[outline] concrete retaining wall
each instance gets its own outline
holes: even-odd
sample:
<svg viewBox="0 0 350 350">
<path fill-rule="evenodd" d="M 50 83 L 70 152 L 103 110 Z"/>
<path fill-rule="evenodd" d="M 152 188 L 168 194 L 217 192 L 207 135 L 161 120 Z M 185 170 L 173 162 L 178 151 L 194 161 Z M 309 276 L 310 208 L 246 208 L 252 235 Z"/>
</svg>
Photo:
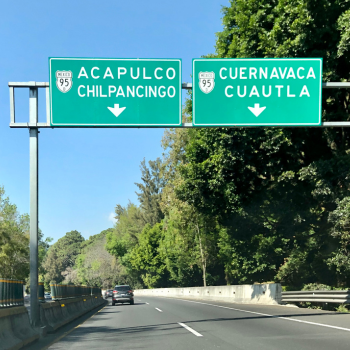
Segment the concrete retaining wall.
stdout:
<svg viewBox="0 0 350 350">
<path fill-rule="evenodd" d="M 46 326 L 47 332 L 52 332 L 56 330 L 66 324 L 81 316 L 91 310 L 107 302 L 101 297 L 90 296 L 92 297 L 87 297 L 75 298 L 57 301 L 49 303 L 44 303 L 40 305 L 40 313 L 42 324 Z"/>
<path fill-rule="evenodd" d="M 29 318 L 27 310 L 23 305 L 18 307 L 0 309 L 0 350 L 16 350 L 21 348 L 33 342 L 39 338 L 39 332 L 31 327 Z"/>
<path fill-rule="evenodd" d="M 135 296 L 155 296 L 192 299 L 203 300 L 225 301 L 229 302 L 249 304 L 266 304 L 268 305 L 281 303 L 281 295 L 282 289 L 280 284 L 276 283 L 272 283 L 270 284 L 238 285 L 220 286 L 198 287 L 176 288 L 167 288 L 149 289 L 135 290 L 134 292 Z"/>
</svg>

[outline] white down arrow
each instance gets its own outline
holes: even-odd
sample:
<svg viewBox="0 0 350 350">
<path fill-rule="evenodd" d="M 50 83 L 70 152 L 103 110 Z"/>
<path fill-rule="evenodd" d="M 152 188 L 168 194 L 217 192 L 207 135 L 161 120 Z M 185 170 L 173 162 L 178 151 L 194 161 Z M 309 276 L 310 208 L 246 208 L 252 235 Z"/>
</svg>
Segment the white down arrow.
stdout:
<svg viewBox="0 0 350 350">
<path fill-rule="evenodd" d="M 114 104 L 114 107 L 107 107 L 117 118 L 126 108 L 127 107 L 123 107 L 119 108 L 119 104 Z"/>
<path fill-rule="evenodd" d="M 258 104 L 254 104 L 254 107 L 248 107 L 251 112 L 257 117 L 267 108 L 265 107 L 260 107 L 260 105 Z"/>
</svg>

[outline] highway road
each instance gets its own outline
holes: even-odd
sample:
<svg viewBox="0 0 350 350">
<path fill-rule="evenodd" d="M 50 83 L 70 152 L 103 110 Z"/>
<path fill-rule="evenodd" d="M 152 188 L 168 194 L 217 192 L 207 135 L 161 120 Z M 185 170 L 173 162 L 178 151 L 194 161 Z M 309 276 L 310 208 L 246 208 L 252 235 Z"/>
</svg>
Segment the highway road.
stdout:
<svg viewBox="0 0 350 350">
<path fill-rule="evenodd" d="M 51 350 L 66 349 L 164 349 L 169 350 L 189 349 L 200 350 L 207 349 L 282 350 L 294 349 L 341 350 L 350 349 L 350 314 L 343 314 L 318 310 L 314 310 L 276 306 L 247 305 L 219 302 L 198 302 L 186 300 L 143 296 L 135 298 L 135 305 L 118 305 L 114 307 L 110 304 L 100 310 L 81 324 L 62 335 L 50 345 L 45 347 Z"/>
</svg>

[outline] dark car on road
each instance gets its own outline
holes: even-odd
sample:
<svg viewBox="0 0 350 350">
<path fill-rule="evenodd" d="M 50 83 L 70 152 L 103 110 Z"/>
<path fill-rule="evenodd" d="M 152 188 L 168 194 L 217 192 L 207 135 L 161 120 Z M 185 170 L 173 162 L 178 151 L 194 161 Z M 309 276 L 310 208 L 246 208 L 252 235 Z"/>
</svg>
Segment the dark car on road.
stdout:
<svg viewBox="0 0 350 350">
<path fill-rule="evenodd" d="M 106 292 L 105 297 L 106 299 L 113 296 L 113 289 L 108 289 Z"/>
<path fill-rule="evenodd" d="M 130 305 L 134 305 L 134 296 L 132 288 L 128 285 L 116 285 L 113 291 L 112 302 L 113 307 L 116 303 L 122 303 L 122 304 L 126 303 L 130 303 Z"/>
</svg>

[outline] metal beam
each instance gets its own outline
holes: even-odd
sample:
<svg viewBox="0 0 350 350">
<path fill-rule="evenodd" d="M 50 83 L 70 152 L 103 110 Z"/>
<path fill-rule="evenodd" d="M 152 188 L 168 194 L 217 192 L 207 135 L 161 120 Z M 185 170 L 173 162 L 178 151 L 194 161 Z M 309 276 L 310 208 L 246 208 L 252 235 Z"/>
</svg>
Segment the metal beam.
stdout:
<svg viewBox="0 0 350 350">
<path fill-rule="evenodd" d="M 34 81 L 30 82 L 9 82 L 8 85 L 10 88 L 10 113 L 11 117 L 10 128 L 52 128 L 50 124 L 50 104 L 49 100 L 50 96 L 49 83 L 47 82 L 37 82 Z M 38 121 L 31 121 L 28 123 L 15 123 L 15 109 L 14 88 L 27 88 L 25 87 L 34 88 L 45 88 L 46 92 L 46 123 L 38 123 Z M 350 82 L 323 82 L 322 87 L 326 89 L 333 88 L 350 88 Z M 319 126 L 308 126 L 311 127 L 350 127 L 350 122 L 344 121 L 346 122 L 324 122 Z M 182 83 L 182 89 L 187 90 L 192 89 L 192 83 Z M 193 127 L 191 123 L 184 123 L 181 127 L 185 128 L 189 128 Z M 232 127 L 238 127 L 236 126 L 229 126 Z M 288 127 L 287 125 L 282 127 Z M 244 126 L 247 127 L 252 127 L 250 126 Z"/>
<path fill-rule="evenodd" d="M 49 83 L 47 82 L 38 82 L 33 81 L 29 82 L 9 82 L 8 85 L 10 87 L 24 88 L 29 87 L 49 87 Z"/>
<path fill-rule="evenodd" d="M 350 88 L 350 82 L 325 82 L 323 83 L 322 84 L 322 88 Z"/>
<path fill-rule="evenodd" d="M 350 127 L 350 122 L 348 121 L 349 122 L 344 121 L 346 122 L 323 122 L 321 126 L 322 127 Z"/>
<path fill-rule="evenodd" d="M 31 310 L 30 314 L 31 318 L 31 322 L 33 326 L 40 326 L 40 318 L 38 294 L 38 127 L 29 127 L 30 139 L 30 302 Z M 31 125 L 37 125 L 38 119 L 38 87 L 30 87 L 29 94 L 29 120 Z"/>
<path fill-rule="evenodd" d="M 192 89 L 192 83 L 182 83 L 182 89 L 189 89 L 187 90 Z"/>
<path fill-rule="evenodd" d="M 309 127 L 313 128 L 328 127 L 350 127 L 350 121 L 346 122 L 324 122 L 320 125 L 302 126 L 269 126 L 272 128 L 302 128 Z M 52 127 L 49 123 L 38 123 L 34 124 L 28 123 L 10 123 L 10 128 L 59 128 L 61 127 Z M 230 128 L 256 128 L 260 126 L 219 126 L 219 127 Z M 193 128 L 192 123 L 183 123 L 182 126 L 174 126 L 170 128 Z M 208 126 L 207 128 L 219 128 L 216 126 Z M 78 126 L 73 126 L 69 128 L 81 128 Z M 132 128 L 141 128 L 137 126 L 135 127 L 129 127 Z M 144 128 L 154 128 L 152 127 L 141 127 Z M 112 128 L 110 126 L 105 128 Z M 95 128 L 101 128 L 100 126 Z M 115 128 L 119 128 L 117 125 Z M 263 127 L 269 127 L 268 125 Z M 94 128 L 93 126 L 88 128 Z M 62 127 L 63 129 L 67 127 Z M 205 127 L 200 127 L 203 128 Z"/>
<path fill-rule="evenodd" d="M 49 82 L 37 82 L 34 81 L 30 82 L 9 82 L 8 85 L 10 87 L 16 87 L 20 88 L 31 87 L 41 87 L 39 88 L 49 87 Z M 323 88 L 350 88 L 350 82 L 323 82 L 322 85 Z M 182 89 L 192 89 L 192 83 L 182 83 Z"/>
</svg>

